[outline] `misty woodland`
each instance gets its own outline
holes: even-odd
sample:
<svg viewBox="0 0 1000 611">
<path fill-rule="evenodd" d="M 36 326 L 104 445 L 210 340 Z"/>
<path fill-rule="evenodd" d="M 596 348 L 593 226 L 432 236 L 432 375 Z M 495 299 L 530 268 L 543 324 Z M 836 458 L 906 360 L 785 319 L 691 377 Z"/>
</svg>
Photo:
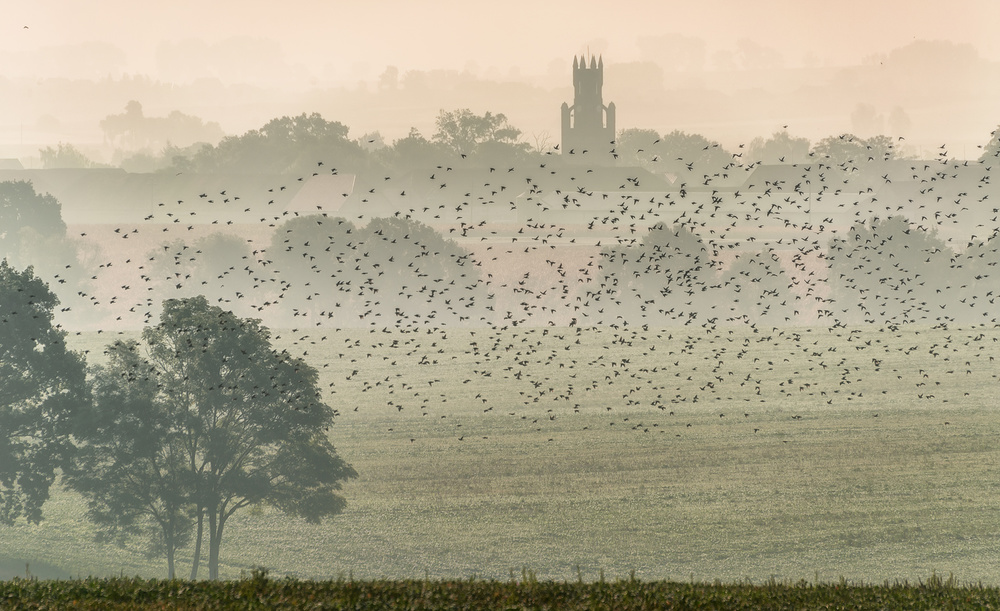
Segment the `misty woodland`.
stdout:
<svg viewBox="0 0 1000 611">
<path fill-rule="evenodd" d="M 109 110 L 98 126 L 114 158 L 100 163 L 71 143 L 41 147 L 33 169 L 14 158 L 0 160 L 0 560 L 5 577 L 26 572 L 55 577 L 124 574 L 220 579 L 263 568 L 300 577 L 508 576 L 513 569 L 561 580 L 633 573 L 645 578 L 902 577 L 944 570 L 996 583 L 996 396 L 1000 332 L 1000 186 L 1000 132 L 983 133 L 975 156 L 909 145 L 906 112 L 857 108 L 856 123 L 877 134 L 834 133 L 810 141 L 787 125 L 728 146 L 690 130 L 641 128 L 605 82 L 617 66 L 600 54 L 572 57 L 572 95 L 543 111 L 560 124 L 560 134 L 525 134 L 501 109 L 441 108 L 432 131 L 415 129 L 389 142 L 377 131 L 356 135 L 334 116 L 306 113 L 279 116 L 235 136 L 191 113 L 149 114 L 138 99 Z M 397 72 L 385 71 L 380 95 L 404 89 Z"/>
</svg>

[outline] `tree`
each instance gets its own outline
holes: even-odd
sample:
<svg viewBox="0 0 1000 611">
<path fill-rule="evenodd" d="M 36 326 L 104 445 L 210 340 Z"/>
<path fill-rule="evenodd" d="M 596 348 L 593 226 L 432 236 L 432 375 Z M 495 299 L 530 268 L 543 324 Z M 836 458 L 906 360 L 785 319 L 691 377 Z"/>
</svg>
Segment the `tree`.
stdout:
<svg viewBox="0 0 1000 611">
<path fill-rule="evenodd" d="M 995 162 L 997 158 L 1000 158 L 1000 125 L 998 128 L 992 131 L 990 135 L 990 139 L 986 145 L 982 145 L 981 147 L 983 151 L 978 159 L 979 162 L 984 163 L 991 163 Z"/>
<path fill-rule="evenodd" d="M 821 140 L 814 145 L 812 154 L 827 160 L 829 164 L 849 173 L 857 171 L 869 162 L 888 161 L 898 157 L 891 140 L 888 136 L 877 135 L 867 139 L 860 138 L 848 133 L 837 136 L 830 136 Z"/>
<path fill-rule="evenodd" d="M 359 262 L 360 269 L 368 276 L 363 285 L 368 296 L 359 319 L 369 321 L 369 325 L 384 325 L 390 322 L 398 326 L 477 324 L 484 318 L 489 307 L 489 297 L 470 252 L 427 225 L 412 219 L 391 217 L 372 219 L 361 232 L 364 255 Z"/>
<path fill-rule="evenodd" d="M 793 164 L 807 162 L 810 145 L 808 138 L 801 138 L 791 137 L 787 131 L 782 130 L 773 134 L 768 140 L 757 136 L 748 144 L 745 162 L 749 163 L 760 162 L 767 164 Z"/>
<path fill-rule="evenodd" d="M 442 144 L 455 154 L 466 155 L 478 153 L 499 159 L 505 155 L 512 156 L 525 153 L 529 147 L 528 143 L 519 142 L 521 131 L 509 124 L 506 116 L 501 113 L 494 114 L 488 111 L 482 116 L 476 115 L 467 108 L 453 111 L 441 111 L 436 121 L 437 128 L 432 141 Z"/>
<path fill-rule="evenodd" d="M 635 128 L 629 128 L 618 131 L 615 147 L 619 163 L 630 166 L 636 164 L 649 168 L 664 150 L 660 147 L 661 139 L 659 133 L 653 129 Z"/>
<path fill-rule="evenodd" d="M 280 296 L 272 301 L 279 304 L 284 311 L 292 310 L 288 323 L 294 324 L 294 317 L 301 316 L 324 317 L 335 326 L 343 327 L 354 323 L 359 302 L 371 295 L 370 287 L 366 286 L 367 270 L 362 270 L 360 264 L 365 250 L 357 250 L 364 239 L 351 221 L 341 217 L 326 218 L 320 215 L 305 215 L 289 220 L 279 226 L 272 235 L 270 244 L 266 250 L 271 273 L 280 285 Z"/>
<path fill-rule="evenodd" d="M 657 150 L 663 170 L 670 173 L 687 175 L 697 172 L 695 176 L 699 177 L 719 170 L 732 160 L 730 155 L 718 142 L 712 141 L 699 134 L 689 134 L 679 130 L 675 130 L 663 135 L 657 146 Z"/>
<path fill-rule="evenodd" d="M 414 169 L 432 167 L 450 153 L 442 144 L 429 141 L 415 128 L 411 127 L 407 136 L 394 141 L 391 147 L 379 149 L 378 154 L 390 165 L 401 171 L 409 171 Z"/>
<path fill-rule="evenodd" d="M 175 553 L 191 537 L 195 504 L 191 499 L 194 475 L 185 465 L 188 438 L 175 402 L 158 400 L 162 385 L 156 367 L 141 357 L 138 341 L 117 341 L 106 349 L 109 364 L 96 368 L 93 383 L 94 409 L 77 429 L 76 435 L 84 443 L 75 459 L 75 467 L 67 471 L 66 481 L 87 499 L 88 518 L 101 528 L 98 541 L 117 540 L 120 544 L 129 536 L 143 536 L 153 543 L 149 551 L 166 553 L 169 579 L 175 578 Z"/>
<path fill-rule="evenodd" d="M 316 369 L 285 351 L 277 352 L 271 347 L 269 331 L 257 320 L 240 318 L 197 297 L 165 301 L 159 325 L 145 328 L 141 344 L 117 344 L 108 349 L 115 358 L 99 373 L 106 380 L 119 380 L 120 388 L 98 393 L 92 420 L 109 423 L 81 430 L 84 445 L 71 480 L 94 507 L 120 507 L 138 516 L 140 509 L 130 497 L 144 494 L 148 508 L 142 510 L 146 520 L 155 520 L 165 541 L 172 536 L 174 546 L 179 545 L 192 527 L 195 545 L 192 578 L 197 577 L 206 518 L 208 523 L 209 578 L 218 579 L 221 544 L 228 520 L 242 508 L 266 504 L 315 524 L 342 511 L 346 501 L 337 493 L 343 481 L 358 474 L 338 456 L 326 434 L 337 412 L 322 401 Z M 131 477 L 94 478 L 85 476 L 92 468 L 118 463 Z M 130 449 L 127 440 L 129 433 L 155 448 Z M 135 422 L 151 413 L 148 423 Z M 116 424 L 124 420 L 134 430 Z"/>
<path fill-rule="evenodd" d="M 837 136 L 829 136 L 815 143 L 812 150 L 813 154 L 827 160 L 829 164 L 846 171 L 856 170 L 869 157 L 864 140 L 852 134 L 847 133 Z"/>
<path fill-rule="evenodd" d="M 59 142 L 57 148 L 47 147 L 39 150 L 39 154 L 42 167 L 46 169 L 63 168 L 81 168 L 102 167 L 102 165 L 93 161 L 71 144 L 66 144 Z"/>
<path fill-rule="evenodd" d="M 27 181 L 5 181 L 0 184 L 0 256 L 16 260 L 20 255 L 23 228 L 32 228 L 44 236 L 54 235 L 65 236 L 66 226 L 61 217 L 61 205 L 55 198 L 48 194 L 41 195 L 36 193 L 32 184 Z"/>
<path fill-rule="evenodd" d="M 166 243 L 146 253 L 148 273 L 146 279 L 162 298 L 175 298 L 204 295 L 211 303 L 232 309 L 238 313 L 249 313 L 250 309 L 256 309 L 255 301 L 266 295 L 263 274 L 247 241 L 235 235 L 215 232 L 188 243 L 183 238 Z"/>
<path fill-rule="evenodd" d="M 0 432 L 0 522 L 10 524 L 23 515 L 29 522 L 38 523 L 42 518 L 42 506 L 54 481 L 56 469 L 66 464 L 73 451 L 70 426 L 72 417 L 87 399 L 84 358 L 66 348 L 64 331 L 53 325 L 53 312 L 59 301 L 44 282 L 35 276 L 31 266 L 19 273 L 4 260 L 0 262 Z"/>
<path fill-rule="evenodd" d="M 846 235 L 830 241 L 828 256 L 828 279 L 838 314 L 845 320 L 887 324 L 913 323 L 946 320 L 952 323 L 956 308 L 954 301 L 965 275 L 952 265 L 956 255 L 941 238 L 922 227 L 912 227 L 908 220 L 900 216 L 891 216 L 853 225 Z"/>
<path fill-rule="evenodd" d="M 369 159 L 367 154 L 358 143 L 348 138 L 349 128 L 339 122 L 325 120 L 319 113 L 303 114 L 293 117 L 285 116 L 273 119 L 259 129 L 249 131 L 240 136 L 229 136 L 222 139 L 217 146 L 203 145 L 191 158 L 175 160 L 176 169 L 209 173 L 221 172 L 287 174 L 316 172 L 319 162 L 326 162 L 329 166 L 344 171 L 356 171 L 365 167 Z"/>
<path fill-rule="evenodd" d="M 145 120 L 141 103 L 135 100 L 131 100 L 127 104 L 124 113 L 109 115 L 100 121 L 100 126 L 105 136 L 105 140 L 114 143 L 130 148 L 137 148 L 142 145 L 141 138 L 142 126 Z"/>
<path fill-rule="evenodd" d="M 770 248 L 761 251 L 740 253 L 728 270 L 724 273 L 722 287 L 729 295 L 728 301 L 734 319 L 741 319 L 749 323 L 766 322 L 772 324 L 782 324 L 792 319 L 800 313 L 795 309 L 799 297 L 791 292 L 792 285 L 774 250 Z"/>
<path fill-rule="evenodd" d="M 198 117 L 184 114 L 176 110 L 172 111 L 165 117 L 149 117 L 144 115 L 140 102 L 133 100 L 126 105 L 124 113 L 109 115 L 99 122 L 106 142 L 124 150 L 144 150 L 148 151 L 173 145 L 185 147 L 197 142 L 217 143 L 225 135 L 217 122 L 205 122 Z"/>
<path fill-rule="evenodd" d="M 50 194 L 37 194 L 29 181 L 0 181 L 0 258 L 6 259 L 11 265 L 24 268 L 30 265 L 37 274 L 52 280 L 63 306 L 60 310 L 61 315 L 73 311 L 69 316 L 80 318 L 86 316 L 79 306 L 89 302 L 83 291 L 89 291 L 91 266 L 83 263 L 91 249 L 82 241 L 70 239 L 67 235 L 67 228 L 61 216 L 61 203 Z"/>
<path fill-rule="evenodd" d="M 701 237 L 682 224 L 669 227 L 662 222 L 651 227 L 639 243 L 602 249 L 602 268 L 605 274 L 600 284 L 605 295 L 591 293 L 597 310 L 605 310 L 628 323 L 689 321 L 697 317 L 697 311 L 712 302 L 709 290 L 715 274 L 709 253 Z"/>
</svg>

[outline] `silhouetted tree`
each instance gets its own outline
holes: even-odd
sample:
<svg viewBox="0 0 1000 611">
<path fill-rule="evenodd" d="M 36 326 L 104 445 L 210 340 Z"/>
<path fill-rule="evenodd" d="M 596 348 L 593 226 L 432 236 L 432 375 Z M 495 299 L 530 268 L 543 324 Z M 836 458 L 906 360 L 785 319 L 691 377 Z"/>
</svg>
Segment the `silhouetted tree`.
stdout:
<svg viewBox="0 0 1000 611">
<path fill-rule="evenodd" d="M 488 111 L 483 115 L 476 115 L 467 108 L 453 111 L 441 111 L 436 121 L 437 129 L 432 140 L 443 145 L 455 155 L 468 155 L 477 154 L 485 161 L 515 160 L 518 155 L 526 153 L 530 147 L 527 143 L 520 142 L 521 131 L 510 125 L 505 115 L 501 113 L 494 114 Z"/>
<path fill-rule="evenodd" d="M 139 536 L 151 542 L 150 552 L 166 554 L 169 579 L 175 578 L 175 553 L 192 538 L 196 506 L 193 497 L 196 474 L 190 469 L 188 445 L 194 438 L 186 423 L 183 401 L 164 400 L 160 371 L 142 356 L 138 341 L 117 341 L 107 347 L 108 364 L 95 368 L 93 382 L 94 410 L 77 426 L 76 435 L 82 445 L 65 479 L 71 488 L 81 493 L 87 501 L 87 517 L 100 528 L 98 541 L 112 540 L 122 544 L 130 536 Z"/>
<path fill-rule="evenodd" d="M 27 181 L 0 181 L 0 254 L 5 258 L 11 257 L 18 261 L 20 256 L 21 244 L 21 231 L 25 228 L 32 228 L 43 236 L 65 236 L 66 226 L 61 216 L 61 204 L 49 194 L 42 195 L 35 192 L 33 185 Z"/>
<path fill-rule="evenodd" d="M 640 165 L 654 170 L 658 168 L 650 168 L 664 151 L 660 144 L 662 143 L 658 132 L 652 129 L 634 128 L 629 128 L 618 131 L 614 148 L 618 158 L 618 163 L 625 165 Z"/>
<path fill-rule="evenodd" d="M 790 292 L 791 282 L 772 248 L 764 251 L 740 253 L 735 261 L 723 275 L 722 288 L 725 302 L 731 304 L 732 318 L 744 320 L 751 323 L 764 322 L 779 324 L 786 323 L 799 313 L 794 309 L 799 297 Z"/>
<path fill-rule="evenodd" d="M 441 159 L 448 157 L 451 153 L 443 144 L 427 140 L 416 128 L 411 128 L 407 136 L 394 141 L 391 147 L 380 149 L 378 153 L 386 164 L 403 171 L 408 171 L 420 168 L 434 167 Z"/>
<path fill-rule="evenodd" d="M 149 117 L 144 115 L 140 102 L 133 100 L 126 105 L 125 112 L 109 115 L 99 123 L 104 135 L 105 141 L 115 146 L 129 150 L 149 150 L 168 146 L 172 143 L 183 147 L 198 142 L 216 143 L 225 135 L 217 122 L 205 122 L 199 118 L 174 110 L 165 117 Z"/>
<path fill-rule="evenodd" d="M 713 171 L 717 171 L 732 160 L 731 155 L 716 142 L 697 134 L 689 134 L 678 129 L 661 136 L 654 130 L 637 128 L 632 128 L 619 131 L 614 146 L 614 152 L 620 165 L 640 165 L 654 172 L 677 174 L 687 176 L 697 172 L 697 178 Z"/>
<path fill-rule="evenodd" d="M 604 321 L 610 320 L 609 313 L 633 325 L 658 321 L 674 321 L 687 322 L 695 318 L 710 299 L 708 291 L 715 275 L 709 254 L 702 238 L 683 225 L 668 226 L 660 223 L 652 226 L 639 244 L 606 248 L 601 253 L 604 276 L 599 286 L 604 287 L 603 296 L 598 295 L 593 304 L 599 310 L 604 310 Z"/>
<path fill-rule="evenodd" d="M 111 114 L 100 121 L 100 126 L 107 141 L 132 149 L 140 148 L 141 144 L 142 125 L 145 119 L 141 103 L 135 100 L 130 100 L 126 105 L 125 112 L 118 114 Z"/>
<path fill-rule="evenodd" d="M 81 263 L 80 244 L 68 238 L 66 226 L 61 216 L 61 203 L 50 194 L 37 194 L 29 181 L 0 181 L 0 257 L 7 259 L 12 265 L 23 267 L 31 266 L 41 275 L 52 279 L 55 289 L 64 305 L 61 311 L 66 312 L 86 300 L 80 294 L 89 284 L 86 266 Z"/>
<path fill-rule="evenodd" d="M 852 226 L 845 236 L 832 240 L 828 251 L 829 281 L 834 301 L 832 311 L 843 320 L 893 324 L 950 320 L 954 307 L 950 305 L 963 278 L 952 270 L 953 252 L 944 241 L 921 228 L 914 228 L 904 217 L 894 216 L 885 219 L 875 218 L 868 222 Z"/>
<path fill-rule="evenodd" d="M 57 469 L 65 465 L 73 450 L 71 423 L 74 416 L 88 399 L 83 355 L 67 350 L 64 332 L 53 324 L 53 312 L 59 301 L 42 280 L 35 276 L 32 267 L 19 272 L 3 260 L 0 264 L 0 432 L 0 522 L 8 525 L 23 515 L 29 522 L 38 523 L 42 518 L 42 506 L 47 498 Z"/>
<path fill-rule="evenodd" d="M 810 143 L 808 139 L 791 137 L 786 131 L 778 131 L 766 140 L 761 137 L 754 138 L 747 147 L 745 162 L 750 163 L 759 162 L 767 164 L 794 164 L 807 162 L 810 148 Z"/>
<path fill-rule="evenodd" d="M 246 239 L 230 234 L 216 232 L 187 243 L 182 238 L 166 243 L 148 252 L 145 257 L 149 260 L 147 276 L 151 286 L 161 298 L 177 298 L 203 295 L 212 303 L 245 314 L 262 298 L 267 298 L 270 288 Z"/>
<path fill-rule="evenodd" d="M 178 168 L 207 173 L 218 172 L 287 174 L 311 174 L 319 169 L 318 163 L 323 162 L 329 167 L 339 170 L 356 171 L 367 166 L 368 156 L 358 143 L 348 138 L 349 128 L 339 122 L 325 120 L 318 113 L 304 114 L 294 117 L 284 117 L 273 119 L 259 129 L 249 131 L 242 135 L 224 137 L 217 146 L 205 145 L 186 161 L 178 160 Z"/>
<path fill-rule="evenodd" d="M 179 544 L 193 514 L 195 546 L 192 578 L 197 576 L 205 518 L 208 522 L 209 578 L 218 578 L 221 543 L 227 521 L 242 508 L 266 504 L 315 524 L 342 511 L 346 501 L 337 493 L 343 480 L 357 476 L 355 470 L 338 456 L 327 435 L 336 412 L 322 400 L 317 371 L 301 359 L 272 349 L 269 331 L 256 320 L 242 319 L 198 297 L 165 301 L 159 325 L 145 328 L 141 344 L 116 344 L 109 349 L 114 356 L 102 375 L 125 384 L 122 390 L 101 391 L 94 409 L 97 425 L 84 430 L 86 448 L 74 470 L 78 474 L 117 462 L 124 451 L 120 476 L 103 479 L 87 478 L 81 492 L 105 507 L 137 512 L 136 502 L 125 498 L 137 493 L 155 501 L 156 511 L 145 509 L 144 517 L 157 521 L 165 540 L 169 531 Z M 130 430 L 155 448 L 131 448 L 121 436 Z M 138 422 L 151 411 L 151 422 Z"/>
<path fill-rule="evenodd" d="M 990 162 L 995 163 L 1000 157 L 1000 125 L 998 128 L 992 131 L 990 135 L 990 139 L 986 144 L 982 146 L 983 151 L 982 152 L 978 159 L 981 162 Z"/>
<path fill-rule="evenodd" d="M 830 136 L 819 141 L 813 146 L 812 153 L 824 160 L 829 164 L 847 173 L 853 173 L 864 167 L 866 163 L 896 159 L 898 155 L 889 136 L 879 135 L 866 139 L 860 138 L 852 134 L 842 134 L 838 136 Z"/>
<path fill-rule="evenodd" d="M 42 167 L 46 169 L 65 168 L 78 168 L 107 167 L 93 161 L 71 144 L 66 144 L 59 142 L 56 148 L 48 147 L 39 150 L 39 155 Z"/>
<path fill-rule="evenodd" d="M 312 316 L 341 327 L 357 325 L 359 304 L 372 295 L 371 287 L 366 282 L 367 269 L 363 270 L 361 264 L 366 251 L 359 248 L 365 238 L 353 223 L 341 217 L 326 217 L 317 214 L 301 216 L 285 222 L 276 229 L 266 251 L 270 276 L 278 285 L 280 296 L 276 299 L 290 324 L 297 316 Z"/>
<path fill-rule="evenodd" d="M 708 139 L 698 134 L 689 134 L 679 130 L 675 130 L 662 136 L 657 148 L 664 170 L 679 175 L 697 172 L 699 177 L 706 173 L 720 169 L 732 160 L 730 153 L 723 149 L 719 143 Z"/>
<path fill-rule="evenodd" d="M 815 143 L 812 150 L 813 154 L 827 161 L 830 165 L 839 167 L 844 171 L 856 170 L 869 156 L 864 140 L 852 134 L 845 134 L 837 136 L 829 136 Z"/>
<path fill-rule="evenodd" d="M 384 324 L 392 323 L 404 326 L 478 323 L 487 310 L 487 293 L 479 282 L 480 274 L 471 257 L 471 253 L 425 224 L 415 220 L 396 217 L 372 219 L 360 232 L 363 239 L 360 249 L 363 253 L 359 263 L 367 278 L 362 285 L 370 296 L 365 301 L 361 317 L 376 325 L 379 315 Z"/>
</svg>

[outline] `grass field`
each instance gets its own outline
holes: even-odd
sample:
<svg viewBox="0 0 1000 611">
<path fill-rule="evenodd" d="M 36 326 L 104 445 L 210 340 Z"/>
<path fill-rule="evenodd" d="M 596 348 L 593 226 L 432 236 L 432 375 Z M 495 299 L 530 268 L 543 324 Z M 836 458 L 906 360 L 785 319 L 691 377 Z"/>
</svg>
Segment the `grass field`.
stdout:
<svg viewBox="0 0 1000 611">
<path fill-rule="evenodd" d="M 222 577 L 236 577 L 256 566 L 268 567 L 272 575 L 305 578 L 506 578 L 526 567 L 542 580 L 613 579 L 634 573 L 639 580 L 786 580 L 883 582 L 952 573 L 961 580 L 1000 584 L 998 368 L 1000 329 L 788 329 L 756 332 L 746 327 L 713 329 L 533 329 L 379 332 L 320 329 L 276 331 L 275 345 L 305 355 L 319 370 L 331 403 L 341 414 L 330 433 L 339 451 L 361 474 L 343 489 L 349 505 L 343 514 L 317 527 L 263 509 L 234 517 L 222 547 Z M 165 575 L 165 560 L 145 557 L 141 549 L 96 544 L 77 497 L 57 491 L 41 525 L 1 529 L 11 573 L 28 560 L 39 576 Z M 91 334 L 71 337 L 94 363 L 112 336 Z M 180 554 L 178 572 L 185 576 L 191 557 Z"/>
</svg>

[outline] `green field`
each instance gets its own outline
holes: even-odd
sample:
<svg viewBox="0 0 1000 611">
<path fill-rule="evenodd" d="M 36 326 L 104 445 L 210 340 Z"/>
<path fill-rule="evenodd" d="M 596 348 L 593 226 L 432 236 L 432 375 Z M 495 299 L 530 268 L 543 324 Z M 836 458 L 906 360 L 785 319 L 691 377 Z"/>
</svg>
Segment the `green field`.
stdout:
<svg viewBox="0 0 1000 611">
<path fill-rule="evenodd" d="M 340 453 L 361 475 L 346 485 L 347 511 L 324 525 L 314 527 L 266 509 L 236 514 L 222 547 L 221 576 L 233 578 L 261 565 L 279 577 L 380 579 L 466 578 L 505 579 L 527 567 L 541 580 L 613 579 L 633 574 L 640 580 L 783 580 L 883 582 L 952 573 L 962 581 L 1000 584 L 998 367 L 1000 329 L 787 329 L 755 332 L 746 327 L 652 329 L 572 328 L 395 332 L 320 329 L 278 331 L 275 346 L 307 354 L 340 414 L 330 433 Z M 3 528 L 7 569 L 23 574 L 21 558 L 40 576 L 165 575 L 165 560 L 146 557 L 141 548 L 94 543 L 78 497 L 57 491 L 41 525 Z M 70 337 L 93 363 L 112 336 L 105 333 Z M 189 569 L 190 549 L 178 557 L 180 576 Z"/>
</svg>

